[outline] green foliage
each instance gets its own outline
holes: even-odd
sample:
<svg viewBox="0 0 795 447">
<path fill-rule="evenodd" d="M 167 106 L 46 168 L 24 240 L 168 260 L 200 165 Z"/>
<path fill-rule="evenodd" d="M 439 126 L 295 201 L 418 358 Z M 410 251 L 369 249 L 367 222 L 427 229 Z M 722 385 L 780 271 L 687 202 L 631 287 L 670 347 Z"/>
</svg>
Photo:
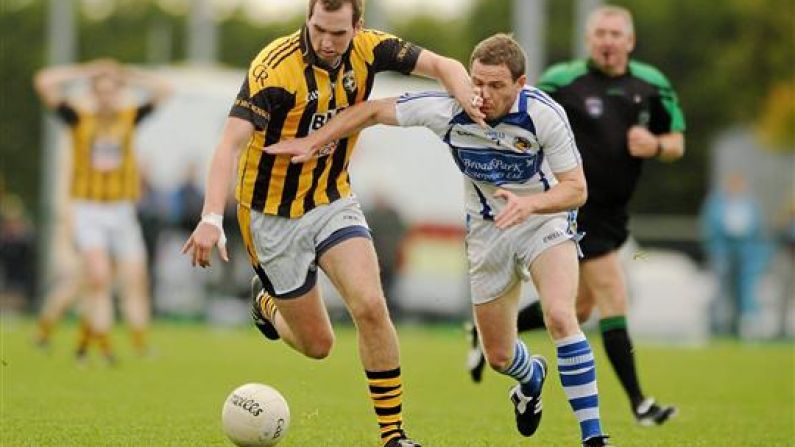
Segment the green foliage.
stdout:
<svg viewBox="0 0 795 447">
<path fill-rule="evenodd" d="M 2 61 L 0 72 L 0 176 L 5 178 L 7 191 L 20 195 L 29 209 L 37 202 L 38 186 L 40 181 L 39 172 L 39 132 L 42 126 L 39 118 L 40 108 L 38 100 L 33 91 L 31 80 L 34 70 L 42 65 L 44 58 L 44 42 L 41 34 L 44 24 L 44 6 L 38 1 L 26 7 L 12 8 L 4 2 L 0 2 L 0 57 Z"/>
<path fill-rule="evenodd" d="M 377 446 L 377 427 L 357 354 L 355 334 L 350 327 L 338 327 L 335 349 L 327 360 L 319 361 L 305 359 L 279 342 L 264 342 L 253 328 L 227 330 L 189 325 L 158 325 L 152 333 L 158 355 L 145 360 L 131 355 L 126 331 L 113 333 L 121 364 L 111 369 L 95 358 L 81 368 L 70 355 L 75 327 L 62 327 L 51 353 L 34 352 L 30 343 L 31 323 L 3 324 L 2 383 L 3 407 L 0 446 L 229 446 L 220 428 L 220 409 L 228 392 L 246 382 L 262 382 L 274 386 L 284 394 L 291 409 L 292 427 L 280 447 L 317 446 Z M 638 343 L 636 347 L 644 388 L 666 402 L 676 403 L 682 413 L 667 426 L 643 429 L 633 421 L 624 395 L 595 334 L 591 334 L 599 377 L 600 401 L 605 427 L 618 445 L 629 447 L 696 446 L 740 447 L 789 445 L 793 434 L 793 360 L 791 344 L 744 346 L 729 342 L 685 349 Z M 425 444 L 436 447 L 527 446 L 529 441 L 516 433 L 507 393 L 511 380 L 487 370 L 482 385 L 472 385 L 463 367 L 466 350 L 463 333 L 458 327 L 420 327 L 399 327 L 405 390 L 404 411 L 407 431 Z M 579 430 L 554 372 L 544 388 L 544 419 L 531 444 L 552 447 L 578 445 Z M 533 352 L 545 355 L 554 371 L 555 348 L 544 333 L 535 333 L 524 337 Z"/>
<path fill-rule="evenodd" d="M 462 44 L 468 37 L 466 22 L 462 19 L 454 20 L 440 20 L 431 16 L 423 15 L 391 23 L 390 32 L 403 38 L 407 39 L 420 46 L 435 52 L 458 60 L 467 67 L 471 46 Z M 440 34 L 446 37 L 440 39 Z"/>
<path fill-rule="evenodd" d="M 242 67 L 247 67 L 251 61 L 263 47 L 277 37 L 292 33 L 301 27 L 303 23 L 303 16 L 299 16 L 277 23 L 266 26 L 252 24 L 243 16 L 238 14 L 220 25 L 219 32 L 220 39 L 219 46 L 219 62 L 233 66 Z"/>
</svg>

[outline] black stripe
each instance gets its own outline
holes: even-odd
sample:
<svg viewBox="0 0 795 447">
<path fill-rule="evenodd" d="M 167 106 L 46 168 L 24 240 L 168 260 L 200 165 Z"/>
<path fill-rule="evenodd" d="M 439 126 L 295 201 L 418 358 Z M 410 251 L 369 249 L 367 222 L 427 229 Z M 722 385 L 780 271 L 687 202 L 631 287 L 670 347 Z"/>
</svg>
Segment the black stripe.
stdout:
<svg viewBox="0 0 795 447">
<path fill-rule="evenodd" d="M 291 163 L 288 167 L 277 214 L 284 217 L 290 217 L 291 204 L 295 200 L 301 173 L 304 163 L 296 164 Z M 313 115 L 316 113 L 318 104 L 316 100 L 307 102 L 299 122 L 296 137 L 301 137 L 306 136 L 309 132 Z M 307 92 L 316 91 L 318 88 L 312 65 L 307 65 L 304 70 L 304 76 L 306 84 Z"/>
<path fill-rule="evenodd" d="M 367 100 L 371 94 L 374 83 L 375 71 L 373 70 L 371 65 L 367 65 L 367 75 L 365 87 L 365 93 L 363 99 Z"/>
<path fill-rule="evenodd" d="M 375 411 L 378 416 L 388 416 L 398 414 L 400 414 L 402 409 L 401 405 L 397 405 L 397 406 L 385 408 L 374 407 Z"/>
<path fill-rule="evenodd" d="M 321 157 L 317 159 L 317 163 L 312 173 L 312 183 L 304 199 L 304 212 L 311 210 L 316 206 L 314 195 L 318 185 L 319 180 L 328 162 L 329 157 Z M 336 101 L 336 90 L 330 100 L 328 110 L 333 110 L 337 108 Z M 349 58 L 345 60 L 345 72 L 352 69 L 352 68 Z M 347 104 L 351 104 L 352 102 L 350 94 L 346 90 L 347 98 Z M 340 82 L 338 71 L 336 82 Z"/>
<path fill-rule="evenodd" d="M 385 440 L 394 435 L 404 436 L 403 432 L 402 430 L 398 428 L 399 429 L 395 429 L 382 433 L 381 435 L 381 439 Z M 399 424 L 395 423 L 391 423 L 386 425 L 393 425 L 399 427 Z"/>
<path fill-rule="evenodd" d="M 396 398 L 402 396 L 403 393 L 401 392 L 395 395 L 383 396 L 377 396 L 372 397 L 374 401 L 375 400 L 378 401 L 382 401 Z"/>
<path fill-rule="evenodd" d="M 384 394 L 401 388 L 401 385 L 393 386 L 379 386 L 369 385 L 369 389 L 372 394 Z"/>
<path fill-rule="evenodd" d="M 339 145 L 335 151 L 331 156 L 332 160 L 332 164 L 326 184 L 326 192 L 330 202 L 333 202 L 341 197 L 337 184 L 338 179 L 343 170 L 346 165 L 346 156 L 348 148 L 348 139 L 339 141 Z"/>
<path fill-rule="evenodd" d="M 127 187 L 129 178 L 128 177 L 131 167 L 128 163 L 123 162 L 120 175 L 120 195 L 127 195 L 129 191 Z M 130 135 L 128 135 L 125 140 L 125 148 L 130 148 L 131 146 Z M 123 149 L 123 160 L 125 160 L 128 154 L 124 153 L 125 152 Z"/>
<path fill-rule="evenodd" d="M 299 50 L 300 46 L 296 45 L 296 46 L 292 47 L 289 51 L 282 56 L 272 64 L 271 68 L 275 68 L 285 59 L 294 53 Z"/>
<path fill-rule="evenodd" d="M 105 172 L 101 174 L 101 177 L 100 200 L 105 201 L 109 201 L 111 198 L 110 192 L 112 180 L 112 176 L 110 172 Z"/>
<path fill-rule="evenodd" d="M 312 183 L 304 198 L 304 213 L 316 207 L 316 203 L 314 199 L 314 195 L 318 185 L 319 180 L 327 164 L 329 157 L 325 156 L 317 159 L 317 163 L 312 172 Z"/>
<path fill-rule="evenodd" d="M 386 379 L 395 378 L 399 377 L 401 372 L 399 367 L 393 370 L 379 371 L 365 371 L 367 379 Z"/>
<path fill-rule="evenodd" d="M 332 202 L 340 198 L 341 195 L 337 185 L 337 180 L 341 173 L 347 169 L 348 163 L 347 155 L 349 140 L 346 138 L 339 141 L 339 145 L 332 156 L 332 164 L 326 184 L 326 190 L 328 198 Z M 364 99 L 368 98 L 373 86 L 375 73 L 370 65 L 367 65 L 367 78 Z M 356 101 L 356 96 L 358 92 L 358 87 L 352 92 L 347 93 L 348 105 L 354 105 Z M 346 60 L 345 71 L 353 69 L 350 60 Z M 347 182 L 350 183 L 350 177 Z"/>
<path fill-rule="evenodd" d="M 272 50 L 263 58 L 262 63 L 267 65 L 275 59 L 282 52 L 292 45 L 291 44 L 297 42 L 292 38 L 287 39 L 278 46 Z"/>
<path fill-rule="evenodd" d="M 355 104 L 357 95 L 359 90 L 358 81 L 357 82 L 356 88 L 351 91 L 345 90 L 347 98 L 347 102 L 348 106 Z M 345 68 L 343 74 L 343 81 L 344 79 L 344 75 L 349 72 L 354 72 L 354 78 L 355 76 L 355 71 L 349 58 L 345 58 Z"/>
<path fill-rule="evenodd" d="M 263 153 L 258 164 L 258 173 L 256 177 L 251 202 L 251 208 L 258 211 L 263 211 L 267 197 L 267 193 L 276 156 L 275 155 Z"/>
<path fill-rule="evenodd" d="M 259 161 L 258 170 L 251 201 L 251 208 L 258 211 L 263 211 L 267 197 L 273 167 L 276 159 L 276 155 L 268 154 L 263 152 Z M 274 144 L 279 141 L 287 115 L 294 103 L 285 103 L 283 108 L 279 109 L 277 114 L 274 109 L 271 112 L 271 117 L 265 132 L 265 140 L 264 145 L 267 146 Z"/>
</svg>

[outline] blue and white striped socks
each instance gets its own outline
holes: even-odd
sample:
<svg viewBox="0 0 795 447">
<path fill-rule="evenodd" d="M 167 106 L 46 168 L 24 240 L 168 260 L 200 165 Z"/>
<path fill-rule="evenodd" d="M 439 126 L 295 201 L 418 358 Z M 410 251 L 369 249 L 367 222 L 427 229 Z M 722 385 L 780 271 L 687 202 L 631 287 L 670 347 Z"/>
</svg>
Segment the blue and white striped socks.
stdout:
<svg viewBox="0 0 795 447">
<path fill-rule="evenodd" d="M 583 440 L 602 434 L 600 418 L 595 366 L 593 353 L 587 340 L 582 332 L 555 341 L 557 348 L 559 374 L 566 395 L 580 425 Z"/>
<path fill-rule="evenodd" d="M 504 370 L 500 372 L 515 379 L 521 384 L 522 394 L 529 395 L 534 390 L 529 389 L 534 370 L 532 359 L 526 346 L 521 340 L 516 339 L 513 358 L 511 364 Z"/>
</svg>

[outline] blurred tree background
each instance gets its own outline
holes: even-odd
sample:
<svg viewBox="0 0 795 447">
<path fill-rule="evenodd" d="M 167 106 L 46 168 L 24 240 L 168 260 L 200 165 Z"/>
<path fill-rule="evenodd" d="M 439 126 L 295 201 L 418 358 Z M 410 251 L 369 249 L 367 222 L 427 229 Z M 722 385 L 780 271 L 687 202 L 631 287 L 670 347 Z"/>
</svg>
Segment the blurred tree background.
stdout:
<svg viewBox="0 0 795 447">
<path fill-rule="evenodd" d="M 753 125 L 771 145 L 791 150 L 795 145 L 795 38 L 795 2 L 791 0 L 725 0 L 721 2 L 682 0 L 622 0 L 613 2 L 634 11 L 638 43 L 634 58 L 657 65 L 669 78 L 677 90 L 687 118 L 687 156 L 672 167 L 653 162 L 647 163 L 646 173 L 633 205 L 635 212 L 695 214 L 707 186 L 709 144 L 719 131 L 735 125 Z M 0 0 L 0 86 L 0 163 L 7 190 L 20 195 L 32 213 L 38 212 L 41 156 L 41 108 L 31 88 L 31 75 L 46 62 L 46 0 Z M 158 63 L 179 64 L 185 60 L 187 2 L 174 0 L 74 0 L 79 15 L 77 61 L 110 56 L 127 63 L 142 64 Z M 511 0 L 477 0 L 466 15 L 450 18 L 427 15 L 390 17 L 386 29 L 432 50 L 458 59 L 466 64 L 470 50 L 477 41 L 497 31 L 511 31 Z M 242 68 L 270 39 L 296 29 L 303 19 L 300 15 L 262 24 L 249 19 L 244 8 L 228 9 L 218 27 L 219 63 Z M 574 7 L 572 0 L 548 0 L 547 51 L 548 64 L 571 58 Z M 153 41 L 151 36 L 159 32 L 167 38 Z M 162 45 L 154 51 L 151 45 Z"/>
</svg>

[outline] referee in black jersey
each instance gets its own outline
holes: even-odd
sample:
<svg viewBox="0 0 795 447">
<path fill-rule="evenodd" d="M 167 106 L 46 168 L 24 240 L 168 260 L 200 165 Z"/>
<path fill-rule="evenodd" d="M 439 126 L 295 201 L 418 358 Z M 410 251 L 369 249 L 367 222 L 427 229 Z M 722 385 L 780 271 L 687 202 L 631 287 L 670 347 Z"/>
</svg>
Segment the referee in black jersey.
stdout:
<svg viewBox="0 0 795 447">
<path fill-rule="evenodd" d="M 578 317 L 582 322 L 589 317 L 594 307 L 598 307 L 604 346 L 614 370 L 628 396 L 634 416 L 642 426 L 661 425 L 676 412 L 675 406 L 661 406 L 642 392 L 636 369 L 632 345 L 627 327 L 627 288 L 617 252 L 628 237 L 628 203 L 636 186 L 645 159 L 672 161 L 681 158 L 684 152 L 684 119 L 674 91 L 665 76 L 653 67 L 630 59 L 629 55 L 634 48 L 635 38 L 632 16 L 628 10 L 614 6 L 603 6 L 593 11 L 587 22 L 586 36 L 589 58 L 554 65 L 545 71 L 537 85 L 565 108 L 582 158 L 588 186 L 588 199 L 577 215 L 578 231 L 586 233 L 580 244 L 584 255 L 580 263 L 580 282 L 577 306 Z M 519 332 L 544 326 L 539 303 L 535 302 L 520 312 L 518 319 Z M 475 381 L 479 381 L 483 363 L 470 353 L 470 372 Z M 480 349 L 475 342 L 472 349 L 476 352 Z"/>
</svg>

